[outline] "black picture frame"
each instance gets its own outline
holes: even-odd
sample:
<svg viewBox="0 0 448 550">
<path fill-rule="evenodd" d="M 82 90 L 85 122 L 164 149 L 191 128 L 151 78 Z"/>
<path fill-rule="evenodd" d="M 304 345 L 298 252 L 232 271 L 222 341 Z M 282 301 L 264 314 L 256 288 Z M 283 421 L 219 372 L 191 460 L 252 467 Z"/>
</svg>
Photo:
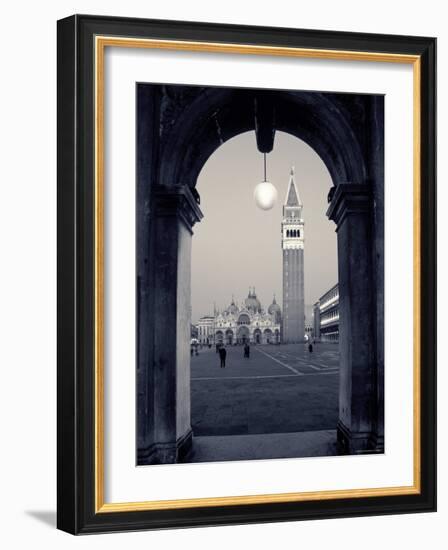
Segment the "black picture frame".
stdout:
<svg viewBox="0 0 448 550">
<path fill-rule="evenodd" d="M 299 520 L 436 511 L 436 171 L 436 38 L 292 29 L 79 15 L 75 15 L 58 21 L 58 88 L 57 92 L 58 138 L 58 385 L 57 416 L 58 420 L 57 527 L 72 534 Z M 252 45 L 412 55 L 420 58 L 421 229 L 420 401 L 420 457 L 421 465 L 420 492 L 416 494 L 377 496 L 305 501 L 168 509 L 97 512 L 95 504 L 96 479 L 95 458 L 95 315 L 95 283 L 94 279 L 95 245 L 95 147 L 94 40 L 97 35 Z"/>
</svg>

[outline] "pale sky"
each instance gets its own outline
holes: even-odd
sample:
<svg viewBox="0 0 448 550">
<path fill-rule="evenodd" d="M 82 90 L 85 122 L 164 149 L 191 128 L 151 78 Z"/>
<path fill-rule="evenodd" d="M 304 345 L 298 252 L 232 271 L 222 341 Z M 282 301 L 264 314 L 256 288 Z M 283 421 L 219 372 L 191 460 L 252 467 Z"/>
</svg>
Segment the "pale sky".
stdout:
<svg viewBox="0 0 448 550">
<path fill-rule="evenodd" d="M 304 253 L 305 273 L 305 303 L 308 307 L 337 282 L 337 243 L 334 222 L 329 221 L 325 214 L 328 207 L 327 195 L 331 185 L 331 178 L 323 162 L 314 150 L 302 141 L 288 134 L 276 132 L 273 152 L 267 155 L 267 178 L 278 190 L 277 204 L 270 210 L 264 211 L 256 206 L 253 197 L 254 188 L 263 178 L 263 156 L 257 149 L 254 131 L 239 135 L 223 144 L 208 160 L 199 175 L 197 189 L 201 197 L 201 209 L 204 215 L 203 220 L 194 226 L 192 253 L 192 321 L 196 322 L 203 315 L 213 314 L 213 303 L 221 310 L 229 305 L 233 295 L 238 303 L 247 297 L 249 286 L 255 286 L 257 296 L 264 307 L 268 308 L 275 292 L 278 303 L 282 306 L 282 261 L 281 238 L 282 207 L 285 201 L 291 166 L 295 165 L 295 179 L 303 205 L 305 245 Z"/>
</svg>

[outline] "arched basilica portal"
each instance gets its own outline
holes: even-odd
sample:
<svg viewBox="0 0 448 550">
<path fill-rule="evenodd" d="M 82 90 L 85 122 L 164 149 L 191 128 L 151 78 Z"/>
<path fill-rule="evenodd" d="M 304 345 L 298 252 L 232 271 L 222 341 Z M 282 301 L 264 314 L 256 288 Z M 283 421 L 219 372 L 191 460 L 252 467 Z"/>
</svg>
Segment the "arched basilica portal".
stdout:
<svg viewBox="0 0 448 550">
<path fill-rule="evenodd" d="M 195 187 L 198 175 L 207 159 L 222 143 L 243 132 L 255 130 L 259 152 L 272 151 L 276 129 L 291 134 L 312 146 L 326 165 L 333 182 L 327 216 L 334 221 L 338 239 L 338 268 L 340 311 L 340 375 L 338 441 L 346 452 L 381 451 L 383 447 L 383 382 L 384 378 L 383 315 L 384 258 L 383 243 L 383 118 L 384 102 L 382 96 L 328 93 L 139 84 L 137 90 L 138 128 L 137 189 L 138 389 L 138 464 L 175 462 L 181 460 L 191 447 L 189 338 L 190 324 L 190 272 L 192 227 L 201 220 L 200 199 Z"/>
</svg>

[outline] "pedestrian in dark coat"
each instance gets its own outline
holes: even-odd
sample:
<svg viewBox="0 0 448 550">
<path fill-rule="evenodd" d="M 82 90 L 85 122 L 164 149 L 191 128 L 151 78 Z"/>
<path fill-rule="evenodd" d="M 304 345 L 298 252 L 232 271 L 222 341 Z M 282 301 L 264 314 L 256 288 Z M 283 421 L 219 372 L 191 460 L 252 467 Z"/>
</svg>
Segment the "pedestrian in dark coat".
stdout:
<svg viewBox="0 0 448 550">
<path fill-rule="evenodd" d="M 308 347 L 309 352 L 312 353 L 313 351 L 313 345 L 310 343 Z"/>
<path fill-rule="evenodd" d="M 223 346 L 219 348 L 220 364 L 220 368 L 225 368 L 226 358 L 226 350 L 224 346 Z"/>
<path fill-rule="evenodd" d="M 246 358 L 250 358 L 250 347 L 248 343 L 247 342 L 244 346 L 244 357 Z"/>
</svg>

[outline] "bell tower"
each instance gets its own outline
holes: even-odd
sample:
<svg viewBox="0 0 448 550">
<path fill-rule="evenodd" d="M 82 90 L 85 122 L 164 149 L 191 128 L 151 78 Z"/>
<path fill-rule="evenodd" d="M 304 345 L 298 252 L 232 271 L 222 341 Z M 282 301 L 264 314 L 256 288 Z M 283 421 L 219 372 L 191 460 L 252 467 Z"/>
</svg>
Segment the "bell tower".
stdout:
<svg viewBox="0 0 448 550">
<path fill-rule="evenodd" d="M 302 211 L 303 207 L 295 181 L 294 172 L 294 167 L 292 167 L 285 201 L 283 208 L 283 217 L 281 229 L 282 237 L 283 263 L 283 309 L 282 342 L 287 343 L 303 342 L 305 338 L 305 315 L 304 292 L 304 222 L 302 218 Z"/>
</svg>

